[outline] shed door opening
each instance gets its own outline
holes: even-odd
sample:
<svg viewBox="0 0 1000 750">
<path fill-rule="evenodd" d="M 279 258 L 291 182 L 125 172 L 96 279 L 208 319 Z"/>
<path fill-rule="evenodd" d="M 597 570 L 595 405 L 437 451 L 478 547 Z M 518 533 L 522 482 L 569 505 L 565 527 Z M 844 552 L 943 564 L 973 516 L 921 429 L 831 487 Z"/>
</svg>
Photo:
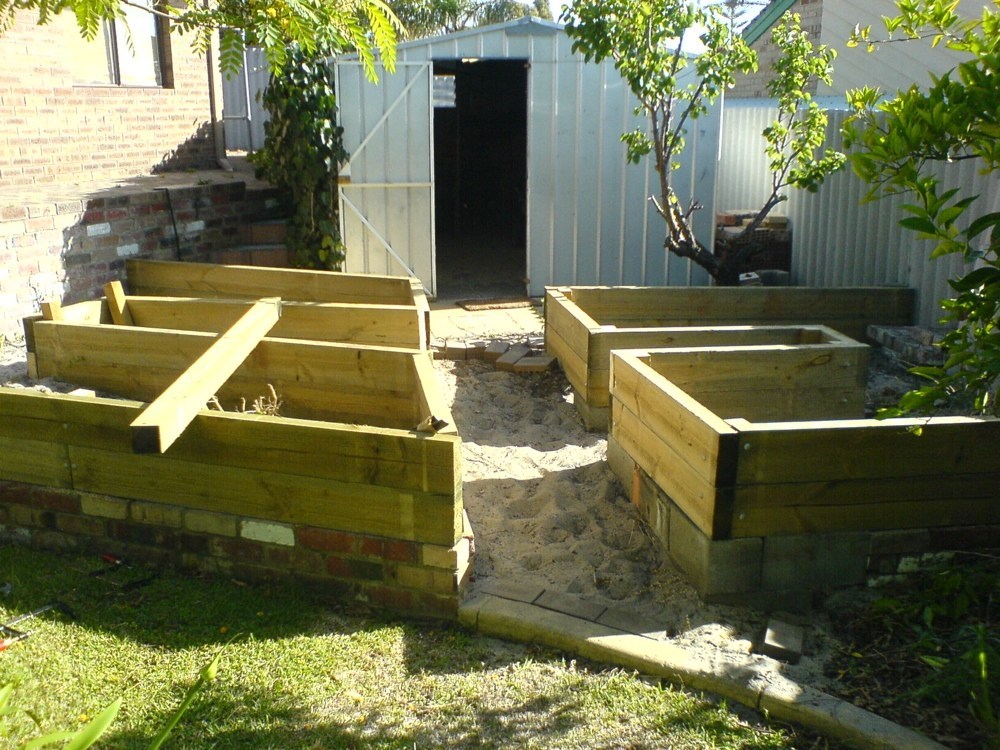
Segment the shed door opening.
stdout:
<svg viewBox="0 0 1000 750">
<path fill-rule="evenodd" d="M 434 132 L 436 236 L 438 297 L 453 299 L 524 295 L 526 290 L 527 138 L 528 64 L 526 60 L 467 60 L 435 60 Z"/>
</svg>

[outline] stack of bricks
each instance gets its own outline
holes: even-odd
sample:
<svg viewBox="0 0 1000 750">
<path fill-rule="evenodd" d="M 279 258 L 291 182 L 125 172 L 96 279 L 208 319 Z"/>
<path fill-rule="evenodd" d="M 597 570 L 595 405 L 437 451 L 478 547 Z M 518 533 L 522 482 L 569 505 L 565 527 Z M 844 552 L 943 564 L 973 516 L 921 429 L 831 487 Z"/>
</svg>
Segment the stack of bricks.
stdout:
<svg viewBox="0 0 1000 750">
<path fill-rule="evenodd" d="M 89 554 L 111 554 L 139 562 L 223 575 L 250 582 L 269 582 L 295 579 L 325 596 L 359 600 L 383 608 L 434 618 L 455 619 L 461 592 L 471 571 L 474 552 L 471 531 L 452 548 L 437 545 L 316 527 L 305 524 L 282 523 L 147 501 L 5 481 L 0 483 L 0 539 L 42 548 Z"/>
<path fill-rule="evenodd" d="M 739 272 L 767 270 L 791 271 L 792 235 L 787 217 L 771 215 L 765 218 L 762 224 L 748 235 L 736 241 L 738 245 L 752 244 L 755 250 L 744 263 Z M 746 226 L 751 223 L 756 212 L 752 211 L 734 210 L 718 213 L 717 218 L 717 237 L 723 240 L 732 240 L 740 235 Z M 727 246 L 717 238 L 716 246 L 716 255 L 723 255 Z"/>
<path fill-rule="evenodd" d="M 520 373 L 542 373 L 551 369 L 556 358 L 545 353 L 543 336 L 530 336 L 522 340 L 512 342 L 498 339 L 469 341 L 432 341 L 435 359 L 445 359 L 458 361 L 476 359 L 492 362 L 498 370 Z"/>
</svg>

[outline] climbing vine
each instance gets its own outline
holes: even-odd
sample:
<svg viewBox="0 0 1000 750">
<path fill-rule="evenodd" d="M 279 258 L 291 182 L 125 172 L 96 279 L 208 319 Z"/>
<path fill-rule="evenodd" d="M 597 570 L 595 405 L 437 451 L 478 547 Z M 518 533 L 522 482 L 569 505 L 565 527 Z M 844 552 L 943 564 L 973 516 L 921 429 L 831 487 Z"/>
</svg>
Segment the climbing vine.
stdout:
<svg viewBox="0 0 1000 750">
<path fill-rule="evenodd" d="M 271 120 L 265 126 L 265 146 L 251 157 L 258 177 L 268 180 L 279 188 L 290 211 L 287 227 L 287 243 L 294 251 L 293 264 L 299 267 L 326 270 L 340 270 L 346 251 L 339 232 L 337 183 L 339 166 L 348 156 L 342 141 L 343 130 L 336 122 L 336 100 L 332 67 L 323 59 L 307 55 L 299 48 L 292 48 L 279 75 L 273 75 L 261 101 Z"/>
</svg>

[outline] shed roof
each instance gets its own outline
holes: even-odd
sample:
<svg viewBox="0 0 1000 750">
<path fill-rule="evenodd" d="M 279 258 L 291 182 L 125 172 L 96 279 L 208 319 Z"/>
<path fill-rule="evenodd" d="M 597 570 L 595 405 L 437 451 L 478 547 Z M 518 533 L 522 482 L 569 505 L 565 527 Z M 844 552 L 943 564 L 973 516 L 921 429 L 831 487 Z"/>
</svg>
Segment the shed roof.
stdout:
<svg viewBox="0 0 1000 750">
<path fill-rule="evenodd" d="M 441 42 L 477 36 L 492 32 L 503 31 L 510 35 L 550 35 L 560 32 L 565 28 L 562 24 L 532 16 L 525 16 L 520 18 L 500 23 L 464 29 L 452 33 L 414 39 L 397 45 L 399 49 L 406 49 L 434 44 Z"/>
</svg>

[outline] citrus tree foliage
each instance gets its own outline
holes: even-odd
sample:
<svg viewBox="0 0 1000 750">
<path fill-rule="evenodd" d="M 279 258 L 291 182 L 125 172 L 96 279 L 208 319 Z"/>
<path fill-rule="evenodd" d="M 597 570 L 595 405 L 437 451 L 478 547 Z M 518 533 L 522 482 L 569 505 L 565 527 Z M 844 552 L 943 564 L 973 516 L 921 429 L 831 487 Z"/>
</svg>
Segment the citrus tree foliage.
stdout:
<svg viewBox="0 0 1000 750">
<path fill-rule="evenodd" d="M 375 77 L 374 54 L 379 49 L 387 69 L 391 70 L 394 60 L 398 21 L 383 0 L 219 0 L 205 4 L 194 0 L 176 0 L 154 4 L 150 9 L 145 3 L 126 0 L 0 0 L 0 33 L 10 27 L 19 11 L 36 13 L 38 23 L 44 24 L 56 14 L 66 12 L 74 15 L 82 36 L 91 41 L 98 33 L 104 20 L 126 25 L 123 6 L 130 5 L 170 19 L 172 27 L 181 33 L 191 35 L 193 47 L 203 53 L 210 49 L 214 36 L 221 33 L 220 54 L 223 73 L 236 73 L 242 65 L 242 51 L 247 45 L 264 48 L 272 72 L 281 69 L 287 58 L 289 45 L 293 44 L 311 55 L 333 51 L 353 50 L 357 52 L 369 76 Z"/>
<path fill-rule="evenodd" d="M 332 66 L 297 47 L 289 48 L 282 70 L 272 76 L 261 102 L 271 118 L 265 125 L 265 146 L 250 157 L 258 176 L 271 182 L 278 187 L 291 212 L 287 220 L 287 245 L 295 250 L 294 264 L 299 267 L 339 271 L 345 255 L 339 229 L 337 180 L 339 165 L 349 157 L 342 143 L 342 129 L 336 122 L 336 101 Z"/>
<path fill-rule="evenodd" d="M 454 32 L 466 28 L 504 22 L 529 15 L 547 19 L 552 19 L 547 0 L 534 0 L 530 5 L 518 0 L 388 0 L 389 5 L 401 22 L 409 38 L 419 38 Z"/>
<path fill-rule="evenodd" d="M 735 75 L 757 70 L 756 55 L 735 31 L 725 3 L 705 6 L 679 0 L 578 0 L 562 15 L 575 50 L 598 62 L 610 58 L 640 103 L 639 110 L 648 117 L 649 127 L 623 134 L 628 161 L 637 163 L 652 153 L 659 180 L 659 194 L 650 198 L 666 224 L 665 250 L 701 265 L 719 284 L 738 284 L 739 269 L 754 247 L 743 240 L 760 225 L 773 208 L 785 200 L 788 186 L 815 191 L 827 174 L 843 165 L 844 156 L 831 150 L 817 156 L 816 149 L 823 141 L 826 118 L 806 90 L 813 77 L 829 83 L 834 50 L 813 46 L 800 27 L 798 15 L 786 14 L 772 32 L 772 40 L 783 51 L 768 89 L 779 105 L 779 117 L 763 132 L 772 173 L 771 194 L 742 233 L 729 239 L 726 251 L 717 255 L 698 241 L 692 229 L 692 217 L 701 207 L 696 197 L 684 206 L 673 188 L 671 175 L 680 165 L 689 126 L 735 81 Z M 695 55 L 686 52 L 688 42 L 696 38 L 704 50 Z"/>
<path fill-rule="evenodd" d="M 902 193 L 913 197 L 901 225 L 934 242 L 931 257 L 960 253 L 968 263 L 967 272 L 949 282 L 957 295 L 942 302 L 950 329 L 942 343 L 948 357 L 942 367 L 919 367 L 913 371 L 927 378 L 930 384 L 901 398 L 900 407 L 886 411 L 888 417 L 911 411 L 925 412 L 944 402 L 962 401 L 980 412 L 1000 415 L 995 393 L 1000 375 L 1000 212 L 986 211 L 966 189 L 944 186 L 931 168 L 935 163 L 973 160 L 987 173 L 997 175 L 1000 162 L 1000 11 L 985 8 L 980 18 L 966 19 L 956 14 L 957 1 L 929 0 L 898 3 L 898 15 L 885 20 L 886 39 L 877 41 L 869 28 L 857 28 L 851 42 L 875 49 L 881 44 L 923 38 L 968 56 L 949 73 L 931 77 L 925 88 L 915 85 L 885 101 L 876 89 L 866 88 L 849 94 L 855 113 L 844 129 L 846 142 L 858 148 L 851 156 L 853 170 L 872 185 L 870 197 Z"/>
</svg>

